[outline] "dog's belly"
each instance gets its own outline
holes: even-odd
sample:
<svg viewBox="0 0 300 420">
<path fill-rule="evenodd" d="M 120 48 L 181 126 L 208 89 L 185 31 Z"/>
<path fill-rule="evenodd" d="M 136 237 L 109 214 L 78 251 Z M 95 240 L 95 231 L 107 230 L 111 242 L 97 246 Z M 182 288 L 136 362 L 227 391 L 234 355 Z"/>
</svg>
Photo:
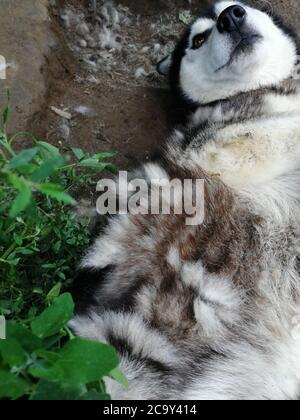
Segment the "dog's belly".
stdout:
<svg viewBox="0 0 300 420">
<path fill-rule="evenodd" d="M 93 307 L 88 310 L 90 316 L 78 315 L 72 323 L 73 330 L 83 337 L 109 342 L 118 349 L 122 357 L 121 365 L 130 381 L 130 389 L 126 391 L 110 381 L 109 388 L 114 398 L 136 399 L 187 398 L 205 399 L 264 398 L 295 398 L 298 387 L 298 357 L 299 338 L 293 335 L 292 319 L 297 315 L 300 278 L 297 263 L 299 248 L 299 235 L 287 213 L 280 219 L 270 214 L 271 208 L 264 212 L 248 203 L 253 199 L 252 192 L 243 196 L 234 194 L 220 182 L 206 178 L 205 222 L 198 226 L 186 226 L 185 217 L 179 215 L 157 216 L 130 215 L 118 217 L 110 223 L 105 235 L 100 238 L 84 261 L 84 271 L 98 273 L 100 278 L 105 270 L 105 277 L 96 292 Z M 195 172 L 184 175 L 195 178 Z M 281 374 L 285 375 L 283 381 L 278 379 Z M 177 177 L 183 176 L 178 168 Z M 285 351 L 290 356 L 283 358 Z"/>
</svg>

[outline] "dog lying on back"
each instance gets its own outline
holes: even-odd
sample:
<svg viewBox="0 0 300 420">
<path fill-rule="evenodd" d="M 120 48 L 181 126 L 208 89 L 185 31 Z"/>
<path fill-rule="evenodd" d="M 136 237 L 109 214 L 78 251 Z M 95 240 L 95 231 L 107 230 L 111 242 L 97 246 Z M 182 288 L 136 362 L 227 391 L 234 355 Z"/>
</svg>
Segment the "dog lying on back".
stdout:
<svg viewBox="0 0 300 420">
<path fill-rule="evenodd" d="M 173 93 L 189 115 L 187 126 L 174 131 L 160 159 L 145 165 L 136 173 L 150 184 L 151 180 L 204 179 L 204 222 L 197 225 L 186 225 L 186 214 L 154 215 L 132 214 L 115 216 L 83 260 L 74 295 L 77 299 L 77 315 L 71 324 L 75 333 L 86 338 L 108 342 L 116 347 L 121 356 L 121 367 L 130 382 L 128 391 L 109 380 L 108 389 L 114 399 L 296 399 L 299 393 L 300 375 L 300 224 L 300 93 L 296 70 L 297 52 L 297 38 L 278 18 L 242 3 L 222 1 L 193 23 L 172 54 L 159 64 L 159 72 L 169 76 Z"/>
</svg>

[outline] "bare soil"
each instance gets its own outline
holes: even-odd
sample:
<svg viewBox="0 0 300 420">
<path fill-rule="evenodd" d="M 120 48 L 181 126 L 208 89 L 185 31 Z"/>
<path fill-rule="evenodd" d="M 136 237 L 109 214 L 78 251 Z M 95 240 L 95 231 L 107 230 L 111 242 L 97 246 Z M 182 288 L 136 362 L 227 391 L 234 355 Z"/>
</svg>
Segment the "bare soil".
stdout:
<svg viewBox="0 0 300 420">
<path fill-rule="evenodd" d="M 206 6 L 206 1 L 198 2 L 185 0 L 169 1 L 156 0 L 150 1 L 123 0 L 115 4 L 125 7 L 125 21 L 121 21 L 116 32 L 119 45 L 115 48 L 94 46 L 81 48 L 80 43 L 84 38 L 77 32 L 79 24 L 88 24 L 92 35 L 101 32 L 101 22 L 94 21 L 89 10 L 90 1 L 70 0 L 61 0 L 51 9 L 52 29 L 58 41 L 47 61 L 47 75 L 48 91 L 44 106 L 30 120 L 29 129 L 40 137 L 54 144 L 78 146 L 92 152 L 112 150 L 117 152 L 116 163 L 120 169 L 126 169 L 140 162 L 148 159 L 155 150 L 164 140 L 172 123 L 168 110 L 170 104 L 166 81 L 156 73 L 156 63 L 172 50 L 178 36 L 186 28 L 181 19 L 180 13 L 189 10 L 194 14 Z M 51 110 L 51 106 L 68 111 L 72 116 L 71 120 L 64 119 Z M 68 12 L 71 16 L 66 24 Z"/>
</svg>

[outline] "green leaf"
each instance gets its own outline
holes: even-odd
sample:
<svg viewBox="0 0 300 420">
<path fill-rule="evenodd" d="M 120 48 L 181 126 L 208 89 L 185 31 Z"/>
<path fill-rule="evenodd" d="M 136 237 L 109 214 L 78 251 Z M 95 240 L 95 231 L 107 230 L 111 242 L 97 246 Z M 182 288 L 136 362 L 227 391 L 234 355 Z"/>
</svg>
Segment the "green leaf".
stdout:
<svg viewBox="0 0 300 420">
<path fill-rule="evenodd" d="M 59 253 L 59 250 L 60 252 L 62 246 L 62 242 L 60 241 L 56 242 L 54 245 L 53 243 L 52 249 L 54 253 Z"/>
<path fill-rule="evenodd" d="M 42 379 L 38 383 L 35 391 L 30 400 L 59 401 L 73 400 L 90 401 L 96 401 L 109 400 L 111 399 L 109 395 L 101 393 L 95 390 L 85 391 L 85 387 L 70 388 L 58 383 L 50 382 Z"/>
<path fill-rule="evenodd" d="M 16 244 L 20 247 L 22 246 L 23 240 L 22 236 L 20 236 L 16 233 L 13 233 L 13 238 Z"/>
<path fill-rule="evenodd" d="M 80 167 L 84 167 L 96 169 L 100 171 L 107 170 L 114 172 L 116 171 L 116 167 L 112 164 L 111 163 L 99 162 L 98 159 L 93 158 L 89 158 L 87 159 L 83 159 L 85 160 L 79 162 L 78 165 Z"/>
<path fill-rule="evenodd" d="M 34 254 L 36 252 L 30 249 L 24 248 L 17 248 L 16 251 L 19 254 L 26 256 L 30 256 Z"/>
<path fill-rule="evenodd" d="M 12 173 L 8 173 L 7 175 L 6 173 L 6 178 L 8 182 L 9 183 L 15 188 L 18 190 L 22 191 L 25 186 L 26 188 L 26 183 L 23 179 Z"/>
<path fill-rule="evenodd" d="M 48 196 L 66 204 L 70 205 L 74 205 L 77 203 L 76 202 L 70 195 L 65 192 L 63 187 L 59 185 L 50 183 L 47 183 L 43 184 L 38 187 L 39 191 L 47 195 Z"/>
<path fill-rule="evenodd" d="M 4 126 L 6 126 L 8 122 L 10 111 L 10 109 L 9 104 L 4 110 L 2 115 L 3 125 Z"/>
<path fill-rule="evenodd" d="M 35 378 L 41 379 L 52 382 L 61 382 L 62 373 L 58 374 L 56 371 L 51 370 L 52 364 L 45 360 L 40 360 L 34 363 L 34 365 L 28 369 L 28 373 Z"/>
<path fill-rule="evenodd" d="M 118 172 L 117 167 L 114 165 L 110 163 L 107 163 L 105 168 L 106 170 L 112 172 L 110 173 L 117 174 Z"/>
<path fill-rule="evenodd" d="M 4 362 L 12 368 L 14 368 L 22 366 L 26 363 L 27 359 L 26 353 L 17 341 L 13 339 L 8 339 L 4 340 L 0 340 L 0 353 Z"/>
<path fill-rule="evenodd" d="M 83 401 L 94 401 L 111 400 L 111 397 L 107 394 L 101 394 L 98 392 L 94 390 L 92 390 L 86 393 L 81 397 L 79 399 Z"/>
<path fill-rule="evenodd" d="M 82 389 L 72 389 L 64 388 L 60 385 L 56 383 L 50 382 L 44 380 L 40 380 L 38 384 L 34 393 L 31 399 L 36 401 L 40 400 L 49 401 L 57 401 L 74 400 L 78 400 L 82 393 Z"/>
<path fill-rule="evenodd" d="M 74 304 L 71 296 L 68 292 L 55 299 L 52 305 L 48 308 L 38 317 L 31 323 L 31 328 L 33 333 L 38 337 L 42 339 L 55 335 L 57 333 L 72 319 L 74 310 Z"/>
<path fill-rule="evenodd" d="M 17 399 L 24 395 L 27 391 L 29 387 L 29 385 L 23 380 L 11 373 L 3 370 L 0 370 L 0 399 L 2 398 L 6 398 Z"/>
<path fill-rule="evenodd" d="M 60 152 L 59 149 L 52 145 L 46 142 L 41 141 L 37 141 L 39 142 L 36 142 L 36 145 L 39 149 L 42 154 L 45 158 L 56 158 L 60 156 Z"/>
<path fill-rule="evenodd" d="M 33 148 L 24 150 L 12 159 L 7 166 L 9 170 L 10 169 L 16 169 L 25 165 L 31 162 L 31 160 L 35 157 L 38 152 L 38 148 Z"/>
<path fill-rule="evenodd" d="M 36 355 L 41 358 L 52 364 L 55 364 L 60 358 L 60 354 L 56 352 L 55 352 L 44 350 L 41 349 L 41 350 L 36 351 Z"/>
<path fill-rule="evenodd" d="M 115 369 L 111 371 L 109 376 L 113 379 L 119 383 L 124 386 L 125 389 L 127 389 L 129 385 L 128 381 L 124 374 L 123 373 L 120 369 L 121 368 L 115 368 Z"/>
<path fill-rule="evenodd" d="M 4 129 L 6 132 L 9 117 L 10 111 L 10 91 L 8 88 L 7 93 L 7 105 L 3 112 L 2 117 Z"/>
<path fill-rule="evenodd" d="M 104 376 L 109 375 L 110 372 L 118 366 L 118 355 L 113 347 L 93 341 L 83 340 L 79 338 L 76 338 L 66 344 L 60 352 L 61 359 L 49 370 L 49 375 L 56 376 L 57 380 L 73 388 L 99 380 Z"/>
<path fill-rule="evenodd" d="M 30 205 L 32 197 L 32 192 L 30 188 L 29 187 L 25 187 L 17 196 L 9 212 L 9 217 L 12 219 L 16 217 Z"/>
<path fill-rule="evenodd" d="M 84 153 L 82 149 L 78 148 L 76 148 L 72 147 L 71 149 L 75 156 L 79 161 L 83 159 L 84 157 L 85 159 L 86 154 Z"/>
<path fill-rule="evenodd" d="M 79 167 L 97 167 L 98 164 L 99 166 L 99 162 L 97 158 L 91 157 L 89 157 L 85 159 L 80 161 L 78 164 Z M 105 165 L 105 163 L 101 163 L 101 165 Z"/>
<path fill-rule="evenodd" d="M 0 142 L 4 142 L 7 141 L 7 138 L 5 133 L 1 130 L 0 131 Z"/>
<path fill-rule="evenodd" d="M 37 182 L 38 183 L 43 181 L 48 177 L 51 175 L 66 163 L 66 159 L 61 156 L 49 159 L 46 161 L 32 174 L 31 179 L 33 182 Z"/>
<path fill-rule="evenodd" d="M 18 172 L 23 175 L 31 175 L 36 169 L 37 165 L 32 163 L 30 164 L 31 163 L 24 165 L 18 167 Z"/>
<path fill-rule="evenodd" d="M 98 153 L 93 156 L 95 158 L 99 160 L 103 160 L 108 158 L 112 158 L 117 154 L 113 152 L 101 152 L 103 153 Z"/>
<path fill-rule="evenodd" d="M 47 302 L 51 304 L 55 299 L 59 297 L 61 290 L 62 287 L 62 283 L 60 282 L 53 286 L 53 287 L 49 292 L 47 295 Z"/>
<path fill-rule="evenodd" d="M 26 209 L 26 215 L 30 218 L 35 221 L 35 222 L 39 220 L 39 212 L 36 201 L 32 198 L 30 203 L 28 207 Z M 35 248 L 36 250 L 36 247 Z"/>
<path fill-rule="evenodd" d="M 42 341 L 32 334 L 32 332 L 24 326 L 10 320 L 7 324 L 7 338 L 16 340 L 23 349 L 30 354 L 31 353 L 36 350 L 42 348 Z"/>
</svg>

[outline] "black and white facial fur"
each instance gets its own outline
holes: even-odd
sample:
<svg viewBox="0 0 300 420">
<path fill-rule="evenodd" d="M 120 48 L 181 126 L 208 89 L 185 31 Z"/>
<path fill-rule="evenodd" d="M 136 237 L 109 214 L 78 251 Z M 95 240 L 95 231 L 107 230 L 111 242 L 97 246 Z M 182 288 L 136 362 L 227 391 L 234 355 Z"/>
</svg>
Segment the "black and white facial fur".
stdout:
<svg viewBox="0 0 300 420">
<path fill-rule="evenodd" d="M 216 400 L 297 399 L 300 391 L 300 98 L 299 83 L 296 76 L 297 40 L 277 18 L 242 3 L 222 1 L 216 4 L 209 14 L 196 20 L 179 44 L 175 52 L 160 63 L 159 72 L 169 75 L 173 92 L 189 114 L 187 125 L 173 131 L 160 159 L 144 165 L 135 173 L 147 180 L 175 179 L 205 179 L 205 221 L 200 226 L 186 226 L 186 215 L 153 216 L 137 215 L 120 215 L 113 218 L 83 259 L 74 292 L 77 303 L 77 315 L 71 324 L 74 332 L 83 337 L 107 342 L 117 347 L 121 357 L 121 367 L 129 379 L 128 391 L 110 380 L 106 384 L 114 399 L 181 399 Z"/>
<path fill-rule="evenodd" d="M 226 1 L 221 1 L 208 11 L 206 16 L 196 20 L 183 37 L 174 52 L 159 63 L 158 68 L 159 72 L 164 75 L 169 75 L 172 89 L 185 104 L 194 108 L 198 105 L 210 104 L 223 99 L 227 99 L 242 92 L 247 92 L 266 87 L 274 86 L 291 76 L 291 71 L 294 67 L 297 53 L 297 48 L 295 44 L 296 36 L 278 17 L 271 17 L 264 12 L 249 7 L 242 3 Z"/>
</svg>

